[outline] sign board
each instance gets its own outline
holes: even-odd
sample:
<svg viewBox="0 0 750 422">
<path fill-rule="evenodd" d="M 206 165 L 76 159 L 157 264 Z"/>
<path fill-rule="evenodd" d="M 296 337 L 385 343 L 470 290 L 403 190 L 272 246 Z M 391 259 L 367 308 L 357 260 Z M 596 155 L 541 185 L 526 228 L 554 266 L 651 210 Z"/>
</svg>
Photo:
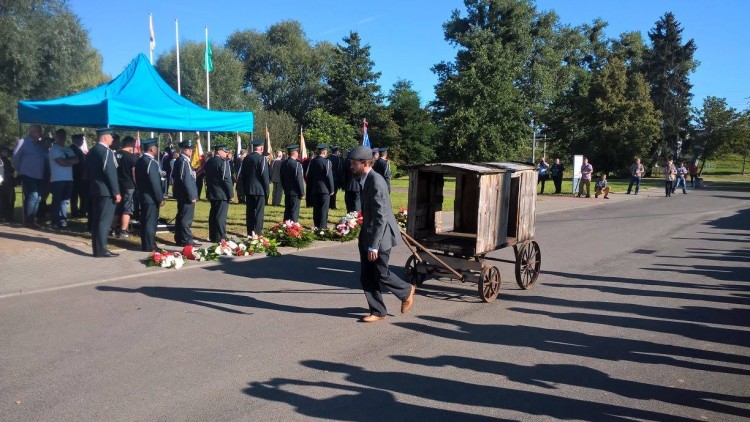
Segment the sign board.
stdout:
<svg viewBox="0 0 750 422">
<path fill-rule="evenodd" d="M 583 155 L 574 155 L 573 160 L 573 170 L 572 175 L 573 173 L 572 194 L 578 192 L 578 189 L 581 178 L 581 168 L 583 164 Z"/>
</svg>

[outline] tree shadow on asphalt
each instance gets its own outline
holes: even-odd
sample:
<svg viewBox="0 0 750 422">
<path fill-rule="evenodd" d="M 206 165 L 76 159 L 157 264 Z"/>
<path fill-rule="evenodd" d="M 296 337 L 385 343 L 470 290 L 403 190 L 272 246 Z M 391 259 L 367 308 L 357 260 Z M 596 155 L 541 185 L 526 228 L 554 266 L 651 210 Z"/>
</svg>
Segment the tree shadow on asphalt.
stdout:
<svg viewBox="0 0 750 422">
<path fill-rule="evenodd" d="M 300 362 L 306 367 L 320 371 L 321 376 L 336 373 L 343 374 L 347 383 L 317 382 L 280 378 L 272 379 L 266 382 L 252 382 L 243 392 L 253 397 L 292 405 L 299 414 L 335 420 L 470 420 L 484 417 L 402 403 L 394 399 L 394 393 L 459 406 L 488 407 L 498 411 L 509 410 L 535 416 L 545 416 L 557 419 L 572 419 L 593 421 L 608 420 L 691 420 L 659 412 L 565 397 L 554 391 L 548 393 L 527 391 L 488 385 L 480 385 L 453 379 L 403 372 L 370 371 L 362 367 L 340 363 L 312 360 Z M 341 394 L 325 399 L 320 399 L 310 396 L 300 393 L 304 388 L 338 390 Z M 519 367 L 514 376 L 529 385 L 540 385 L 539 379 L 529 372 L 523 373 Z M 485 372 L 501 374 L 503 367 L 491 368 L 496 362 L 476 360 Z M 429 364 L 431 360 L 395 355 L 394 359 L 413 364 Z M 572 374 L 574 366 L 561 366 L 559 374 L 550 374 L 549 378 L 564 377 Z M 732 406 L 716 404 L 716 408 L 736 414 L 743 410 Z M 592 388 L 596 388 L 606 375 L 590 381 Z M 734 396 L 704 394 L 708 397 L 720 396 L 726 399 L 734 399 Z M 467 361 L 461 362 L 459 357 L 452 366 L 468 365 Z M 648 391 L 658 390 L 658 386 L 649 386 Z M 658 397 L 663 398 L 668 392 L 661 392 Z M 704 397 L 694 392 L 690 397 Z M 700 402 L 708 407 L 713 403 Z M 552 371 L 559 365 L 550 365 Z M 548 385 L 541 384 L 545 388 L 553 389 Z"/>
<path fill-rule="evenodd" d="M 48 237 L 41 231 L 38 236 L 33 236 L 20 233 L 13 233 L 5 232 L 0 234 L 0 238 L 4 238 L 28 242 L 33 242 L 42 244 L 55 246 L 61 250 L 74 255 L 91 257 L 91 254 L 71 247 L 64 243 L 53 240 Z"/>
</svg>

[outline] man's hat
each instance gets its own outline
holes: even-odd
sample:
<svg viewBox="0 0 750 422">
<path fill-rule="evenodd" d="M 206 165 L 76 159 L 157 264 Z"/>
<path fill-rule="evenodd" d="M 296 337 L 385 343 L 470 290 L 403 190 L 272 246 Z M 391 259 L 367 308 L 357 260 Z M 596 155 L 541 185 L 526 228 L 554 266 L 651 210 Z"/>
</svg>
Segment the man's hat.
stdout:
<svg viewBox="0 0 750 422">
<path fill-rule="evenodd" d="M 332 146 L 331 149 L 332 152 L 336 152 L 340 150 L 340 146 Z"/>
<path fill-rule="evenodd" d="M 106 128 L 100 128 L 96 130 L 97 137 L 98 136 L 107 135 L 107 134 L 111 135 L 114 133 L 114 129 L 108 127 Z"/>
<path fill-rule="evenodd" d="M 72 141 L 83 141 L 84 137 L 84 135 L 82 134 L 75 134 L 71 136 Z"/>
<path fill-rule="evenodd" d="M 379 148 L 372 148 L 371 151 L 371 155 L 379 154 L 380 152 Z"/>
<path fill-rule="evenodd" d="M 143 150 L 145 150 L 157 144 L 158 140 L 157 138 L 151 138 L 141 141 L 141 146 Z"/>
<path fill-rule="evenodd" d="M 188 148 L 193 148 L 193 145 L 192 140 L 188 139 L 183 141 L 178 144 L 178 147 L 183 149 Z"/>
<path fill-rule="evenodd" d="M 352 160 L 372 160 L 372 150 L 365 146 L 360 145 L 354 149 L 349 152 L 348 158 Z"/>
<path fill-rule="evenodd" d="M 388 147 L 382 147 L 378 149 L 380 153 L 388 152 Z"/>
<path fill-rule="evenodd" d="M 286 148 L 289 153 L 290 153 L 299 149 L 299 146 L 297 145 L 290 145 Z"/>
<path fill-rule="evenodd" d="M 256 139 L 252 141 L 252 145 L 253 147 L 262 146 L 264 144 L 264 140 L 260 139 Z"/>
<path fill-rule="evenodd" d="M 317 150 L 320 151 L 329 149 L 327 144 L 320 144 L 317 146 Z"/>
<path fill-rule="evenodd" d="M 215 145 L 214 147 L 214 151 L 217 151 L 222 150 L 226 152 L 230 152 L 229 148 L 225 145 Z"/>
</svg>

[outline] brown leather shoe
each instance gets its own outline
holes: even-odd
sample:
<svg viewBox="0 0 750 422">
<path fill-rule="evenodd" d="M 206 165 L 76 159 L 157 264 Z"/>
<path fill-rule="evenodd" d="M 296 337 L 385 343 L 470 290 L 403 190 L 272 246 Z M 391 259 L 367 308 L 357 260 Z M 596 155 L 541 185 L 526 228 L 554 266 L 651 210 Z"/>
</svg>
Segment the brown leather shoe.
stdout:
<svg viewBox="0 0 750 422">
<path fill-rule="evenodd" d="M 401 313 L 405 313 L 409 311 L 413 304 L 413 299 L 415 291 L 415 287 L 416 286 L 412 285 L 410 293 L 408 297 L 402 302 L 401 309 Z"/>
<path fill-rule="evenodd" d="M 381 316 L 372 314 L 365 316 L 360 319 L 361 322 L 371 323 L 372 322 L 377 322 L 382 320 L 386 318 L 385 316 Z"/>
</svg>

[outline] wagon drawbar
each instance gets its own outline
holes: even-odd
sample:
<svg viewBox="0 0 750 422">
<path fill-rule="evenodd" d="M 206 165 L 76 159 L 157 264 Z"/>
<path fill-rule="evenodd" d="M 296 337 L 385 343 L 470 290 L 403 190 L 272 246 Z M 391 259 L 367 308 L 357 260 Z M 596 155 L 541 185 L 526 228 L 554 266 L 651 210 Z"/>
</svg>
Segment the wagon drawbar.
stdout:
<svg viewBox="0 0 750 422">
<path fill-rule="evenodd" d="M 501 278 L 499 269 L 485 262 L 494 259 L 486 256 L 489 252 L 511 246 L 514 248 L 516 281 L 522 289 L 529 289 L 537 282 L 541 265 L 541 255 L 538 243 L 534 241 L 537 171 L 534 165 L 511 162 L 495 162 L 478 164 L 450 163 L 435 163 L 409 167 L 409 182 L 408 201 L 409 217 L 403 239 L 412 254 L 405 264 L 406 280 L 420 287 L 428 276 L 448 277 L 477 284 L 480 297 L 486 302 L 492 302 L 499 294 Z M 452 226 L 445 225 L 443 215 L 444 185 L 446 177 L 455 177 L 455 194 Z"/>
</svg>

